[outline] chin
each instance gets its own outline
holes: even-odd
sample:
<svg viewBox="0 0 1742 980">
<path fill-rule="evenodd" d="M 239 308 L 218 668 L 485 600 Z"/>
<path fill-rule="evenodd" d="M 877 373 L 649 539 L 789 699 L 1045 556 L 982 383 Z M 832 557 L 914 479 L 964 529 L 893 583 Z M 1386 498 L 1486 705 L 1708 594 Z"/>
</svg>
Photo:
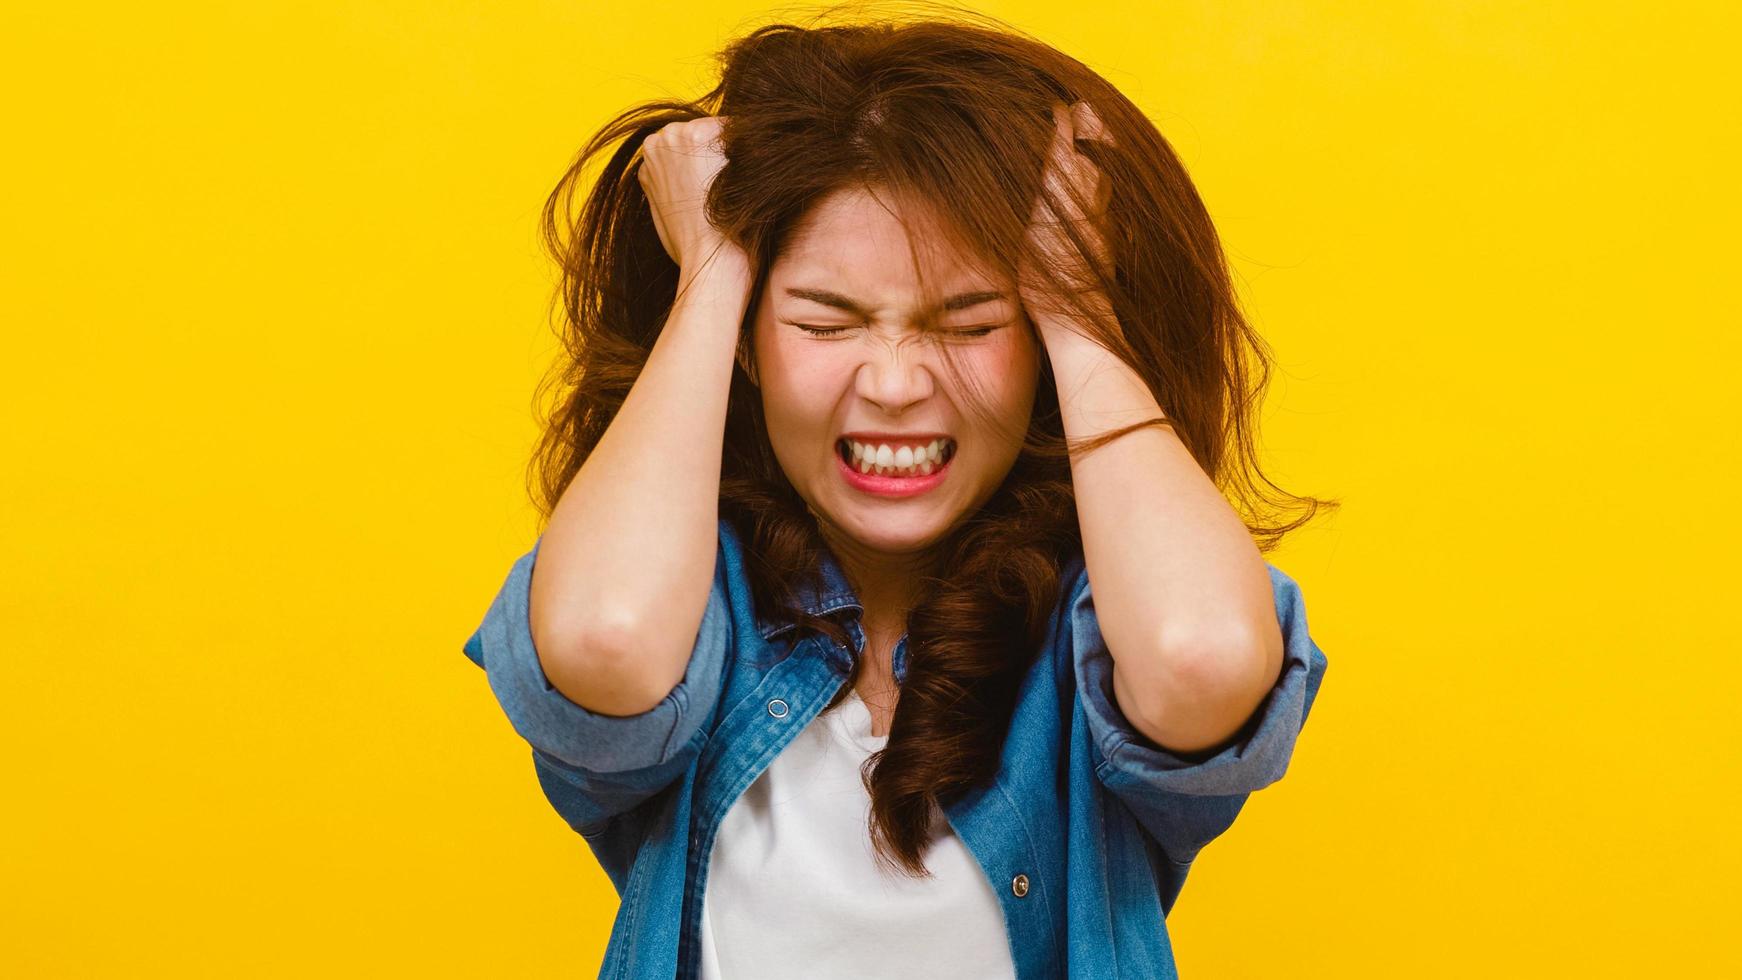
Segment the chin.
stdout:
<svg viewBox="0 0 1742 980">
<path fill-rule="evenodd" d="M 898 554 L 920 552 L 931 547 L 943 537 L 944 528 L 935 528 L 897 530 L 883 527 L 866 530 L 848 529 L 854 540 L 867 549 L 886 554 Z"/>
<path fill-rule="evenodd" d="M 816 510 L 812 511 L 862 548 L 884 554 L 898 554 L 922 551 L 933 546 L 945 536 L 952 524 L 943 516 L 917 507 L 909 516 L 887 511 L 866 510 L 855 514 L 842 514 L 834 509 Z"/>
</svg>

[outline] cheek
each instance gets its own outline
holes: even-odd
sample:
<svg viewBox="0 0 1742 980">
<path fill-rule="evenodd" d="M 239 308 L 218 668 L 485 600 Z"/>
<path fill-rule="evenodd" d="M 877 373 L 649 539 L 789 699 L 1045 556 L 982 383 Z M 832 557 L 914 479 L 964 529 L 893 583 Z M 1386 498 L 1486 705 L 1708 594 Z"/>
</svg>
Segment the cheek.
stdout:
<svg viewBox="0 0 1742 980">
<path fill-rule="evenodd" d="M 851 365 L 839 352 L 822 345 L 774 341 L 763 352 L 762 392 L 766 414 L 773 420 L 779 418 L 789 428 L 803 428 L 828 424 L 832 413 L 851 377 Z"/>
<path fill-rule="evenodd" d="M 1032 404 L 1039 376 L 1038 351 L 1025 337 L 1006 344 L 981 348 L 972 359 L 965 359 L 964 366 L 971 365 L 977 377 L 984 379 L 986 393 L 1000 410 L 1012 415 L 1026 412 Z"/>
</svg>

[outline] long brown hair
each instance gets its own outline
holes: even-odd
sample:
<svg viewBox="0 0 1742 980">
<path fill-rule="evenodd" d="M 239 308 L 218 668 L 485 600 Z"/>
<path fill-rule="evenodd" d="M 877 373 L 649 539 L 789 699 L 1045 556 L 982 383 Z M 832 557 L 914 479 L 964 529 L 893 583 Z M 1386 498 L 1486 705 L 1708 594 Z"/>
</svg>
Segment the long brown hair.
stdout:
<svg viewBox="0 0 1742 980">
<path fill-rule="evenodd" d="M 640 141 L 670 122 L 722 115 L 726 159 L 707 200 L 708 217 L 755 260 L 759 272 L 740 336 L 744 351 L 766 275 L 800 219 L 831 191 L 875 185 L 935 206 L 949 244 L 1015 269 L 1053 135 L 1052 105 L 1087 101 L 1113 140 L 1083 149 L 1110 181 L 1109 232 L 1114 268 L 1100 282 L 1119 322 L 1083 328 L 1141 374 L 1166 415 L 1066 447 L 1051 368 L 1044 365 L 1021 455 L 994 496 L 950 532 L 939 548 L 941 572 L 927 578 L 908 617 L 908 665 L 887 745 L 865 763 L 875 852 L 887 863 L 919 876 L 937 806 L 994 776 L 1021 680 L 1044 642 L 1045 626 L 1060 600 L 1062 567 L 1081 548 L 1067 452 L 1082 453 L 1145 425 L 1170 425 L 1201 467 L 1234 502 L 1263 553 L 1334 501 L 1286 494 L 1260 472 L 1252 431 L 1270 371 L 1270 352 L 1240 313 L 1217 233 L 1180 160 L 1136 105 L 1084 64 L 988 16 L 945 4 L 924 4 L 925 16 L 861 17 L 849 23 L 770 24 L 732 41 L 720 54 L 720 83 L 693 102 L 655 101 L 619 113 L 591 137 L 548 198 L 543 215 L 544 238 L 562 273 L 557 295 L 565 354 L 539 389 L 559 388 L 529 472 L 544 521 L 622 405 L 673 305 L 679 272 L 664 252 L 635 172 Z M 795 590 L 817 572 L 826 547 L 816 520 L 777 464 L 751 379 L 736 368 L 730 389 L 719 510 L 741 534 L 758 610 L 800 625 L 788 637 L 818 633 L 851 648 L 841 623 L 796 609 Z M 618 143 L 575 211 L 587 169 Z"/>
</svg>

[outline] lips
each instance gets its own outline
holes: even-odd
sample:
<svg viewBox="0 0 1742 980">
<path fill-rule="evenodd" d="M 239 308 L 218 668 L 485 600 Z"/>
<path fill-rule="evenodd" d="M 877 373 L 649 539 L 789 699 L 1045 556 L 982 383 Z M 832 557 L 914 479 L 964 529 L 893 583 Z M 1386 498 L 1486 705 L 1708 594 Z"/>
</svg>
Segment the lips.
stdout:
<svg viewBox="0 0 1742 980">
<path fill-rule="evenodd" d="M 926 494 L 943 484 L 952 467 L 951 461 L 948 457 L 929 474 L 903 475 L 867 473 L 852 465 L 837 453 L 837 467 L 847 484 L 860 492 L 876 497 L 891 499 L 913 498 Z"/>
</svg>

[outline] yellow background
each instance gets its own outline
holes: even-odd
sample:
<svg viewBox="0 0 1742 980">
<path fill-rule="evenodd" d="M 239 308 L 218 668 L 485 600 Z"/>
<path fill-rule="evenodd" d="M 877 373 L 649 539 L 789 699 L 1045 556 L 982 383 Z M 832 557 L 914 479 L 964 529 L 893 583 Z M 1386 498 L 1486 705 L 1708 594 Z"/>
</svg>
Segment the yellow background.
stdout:
<svg viewBox="0 0 1742 980">
<path fill-rule="evenodd" d="M 5 92 L 2 439 L 5 807 L 0 812 L 0 973 L 9 976 L 593 976 L 607 941 L 616 897 L 588 851 L 541 798 L 527 752 L 460 648 L 534 531 L 523 471 L 535 434 L 533 387 L 556 348 L 544 311 L 552 278 L 533 224 L 544 195 L 591 129 L 634 100 L 702 91 L 719 44 L 765 20 L 756 4 L 233 3 L 46 5 L 10 10 L 0 46 Z M 1204 850 L 1169 924 L 1184 977 L 1737 976 L 1738 657 L 1731 572 L 1737 439 L 1737 23 L 1727 4 L 1130 2 L 984 4 L 1102 71 L 1147 110 L 1188 162 L 1232 253 L 1253 318 L 1280 356 L 1264 428 L 1272 474 L 1288 489 L 1342 498 L 1345 508 L 1270 556 L 1301 583 L 1330 674 L 1284 781 L 1255 795 L 1231 832 Z"/>
</svg>

